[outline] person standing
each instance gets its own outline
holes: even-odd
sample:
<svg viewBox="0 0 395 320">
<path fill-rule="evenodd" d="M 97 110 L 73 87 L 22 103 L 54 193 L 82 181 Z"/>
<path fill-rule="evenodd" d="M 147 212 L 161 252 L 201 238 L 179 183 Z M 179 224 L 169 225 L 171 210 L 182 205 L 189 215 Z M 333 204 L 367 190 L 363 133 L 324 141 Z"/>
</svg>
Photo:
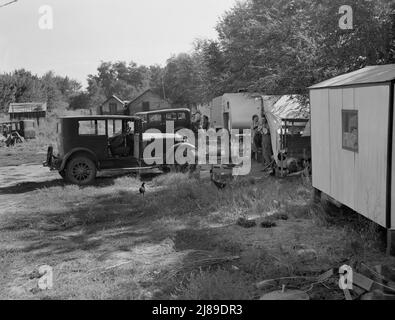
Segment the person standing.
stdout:
<svg viewBox="0 0 395 320">
<path fill-rule="evenodd" d="M 262 137 L 262 148 L 263 164 L 265 168 L 270 168 L 270 166 L 272 162 L 272 147 L 270 129 L 268 122 L 266 117 L 262 117 L 262 125 L 261 129 Z"/>
<path fill-rule="evenodd" d="M 258 153 L 262 143 L 261 140 L 261 126 L 258 115 L 254 115 L 252 119 L 251 131 L 252 145 L 252 153 L 253 157 L 256 156 L 257 161 L 258 159 Z"/>
</svg>

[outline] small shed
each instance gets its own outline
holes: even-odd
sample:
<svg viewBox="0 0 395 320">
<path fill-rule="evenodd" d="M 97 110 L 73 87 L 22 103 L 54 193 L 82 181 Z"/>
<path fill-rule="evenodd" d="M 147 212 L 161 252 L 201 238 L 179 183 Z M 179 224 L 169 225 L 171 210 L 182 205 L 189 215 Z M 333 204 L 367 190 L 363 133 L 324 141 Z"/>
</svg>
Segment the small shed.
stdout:
<svg viewBox="0 0 395 320">
<path fill-rule="evenodd" d="M 171 104 L 167 100 L 160 98 L 162 97 L 150 89 L 148 89 L 134 99 L 126 105 L 126 115 L 134 115 L 140 112 L 146 112 L 158 110 L 171 109 Z"/>
<path fill-rule="evenodd" d="M 395 64 L 390 65 L 371 66 L 333 78 L 310 87 L 311 119 L 312 153 L 313 185 L 317 190 L 326 194 L 339 202 L 371 220 L 388 230 L 388 248 L 395 255 L 395 158 L 393 153 L 394 145 L 394 98 Z"/>
<path fill-rule="evenodd" d="M 125 109 L 127 105 L 130 101 L 125 101 L 121 99 L 115 95 L 114 95 L 109 98 L 99 107 L 97 111 L 98 115 L 124 115 L 125 113 Z"/>
<path fill-rule="evenodd" d="M 43 102 L 38 103 L 10 103 L 8 112 L 11 121 L 20 120 L 27 120 L 29 119 L 36 120 L 39 125 L 39 119 L 46 117 L 47 113 L 47 103 Z"/>
</svg>

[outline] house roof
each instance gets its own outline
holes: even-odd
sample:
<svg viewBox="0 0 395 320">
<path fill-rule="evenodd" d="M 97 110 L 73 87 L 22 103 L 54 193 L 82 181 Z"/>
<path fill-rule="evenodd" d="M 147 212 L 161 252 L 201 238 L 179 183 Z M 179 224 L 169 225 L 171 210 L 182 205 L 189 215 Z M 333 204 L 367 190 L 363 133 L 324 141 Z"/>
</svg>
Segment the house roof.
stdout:
<svg viewBox="0 0 395 320">
<path fill-rule="evenodd" d="M 136 97 L 129 102 L 128 104 L 131 104 L 132 103 L 147 93 L 153 90 L 149 89 L 148 89 L 146 90 Z"/>
<path fill-rule="evenodd" d="M 369 66 L 359 70 L 332 78 L 312 86 L 308 89 L 316 89 L 336 87 L 355 85 L 383 83 L 395 80 L 395 64 L 389 64 L 387 65 Z"/>
<path fill-rule="evenodd" d="M 125 100 L 127 101 L 122 100 L 115 95 L 112 95 L 112 96 L 108 98 L 105 102 L 103 102 L 101 106 L 102 106 L 108 102 L 109 100 L 114 99 L 115 99 L 122 104 L 126 105 L 131 101 Z"/>
<path fill-rule="evenodd" d="M 9 113 L 19 113 L 38 112 L 43 112 L 47 111 L 47 103 L 10 103 L 9 108 Z"/>
<path fill-rule="evenodd" d="M 129 102 L 126 104 L 129 105 L 131 104 L 140 98 L 144 95 L 149 92 L 151 92 L 157 95 L 152 89 L 148 89 L 146 90 L 139 95 Z M 162 99 L 161 97 L 162 100 L 167 101 L 166 99 Z"/>
</svg>

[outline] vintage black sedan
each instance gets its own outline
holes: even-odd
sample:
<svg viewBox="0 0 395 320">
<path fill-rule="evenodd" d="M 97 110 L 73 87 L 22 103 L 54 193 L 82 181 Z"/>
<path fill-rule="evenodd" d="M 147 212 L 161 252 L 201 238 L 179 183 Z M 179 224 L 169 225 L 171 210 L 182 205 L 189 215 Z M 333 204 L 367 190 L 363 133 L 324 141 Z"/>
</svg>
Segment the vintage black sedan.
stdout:
<svg viewBox="0 0 395 320">
<path fill-rule="evenodd" d="M 81 116 L 79 117 L 66 117 L 60 118 L 57 128 L 57 152 L 55 156 L 53 146 L 48 147 L 47 158 L 43 165 L 53 170 L 57 170 L 62 177 L 68 182 L 79 185 L 91 184 L 95 179 L 98 171 L 109 169 L 127 169 L 138 171 L 142 169 L 153 168 L 152 164 L 148 165 L 149 159 L 143 158 L 144 148 L 155 139 L 162 139 L 165 147 L 167 139 L 171 139 L 175 142 L 170 150 L 163 149 L 167 152 L 172 152 L 182 145 L 194 149 L 193 145 L 188 144 L 183 137 L 176 134 L 164 134 L 156 137 L 143 133 L 143 122 L 141 118 L 129 116 Z M 163 167 L 162 163 L 153 167 Z M 166 154 L 162 157 L 166 159 Z"/>
</svg>

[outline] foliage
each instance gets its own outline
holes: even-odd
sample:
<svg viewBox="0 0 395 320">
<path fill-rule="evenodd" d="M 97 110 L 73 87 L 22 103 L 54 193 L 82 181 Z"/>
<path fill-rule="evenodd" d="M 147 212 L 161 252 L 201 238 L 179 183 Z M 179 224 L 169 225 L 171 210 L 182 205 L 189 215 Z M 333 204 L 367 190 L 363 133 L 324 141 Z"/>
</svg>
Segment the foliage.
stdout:
<svg viewBox="0 0 395 320">
<path fill-rule="evenodd" d="M 88 87 L 84 92 L 78 83 L 67 78 L 56 76 L 50 71 L 41 78 L 23 69 L 12 73 L 0 75 L 0 112 L 5 110 L 10 102 L 47 101 L 50 109 L 58 108 L 70 104 L 70 109 L 95 108 L 104 102 L 111 94 L 125 100 L 131 100 L 143 91 L 149 88 L 178 107 L 188 107 L 209 101 L 213 98 L 227 92 L 236 92 L 240 90 L 268 94 L 306 94 L 310 85 L 340 74 L 356 70 L 367 65 L 395 63 L 395 3 L 390 0 L 350 0 L 346 3 L 353 8 L 353 30 L 341 30 L 338 23 L 341 16 L 339 9 L 345 2 L 341 0 L 244 0 L 237 3 L 221 17 L 217 25 L 218 40 L 202 39 L 195 40 L 193 50 L 189 53 L 180 53 L 169 58 L 164 67 L 157 65 L 150 66 L 138 65 L 133 62 L 102 62 L 99 66 L 96 74 L 88 76 Z"/>
<path fill-rule="evenodd" d="M 30 72 L 22 69 L 10 73 L 0 74 L 0 112 L 6 112 L 10 103 L 39 102 L 47 102 L 49 111 L 52 111 L 56 109 L 64 109 L 68 104 L 72 96 L 79 92 L 81 85 L 77 82 L 66 77 L 57 76 L 53 72 L 49 72 L 41 77 L 34 75 Z"/>
</svg>

